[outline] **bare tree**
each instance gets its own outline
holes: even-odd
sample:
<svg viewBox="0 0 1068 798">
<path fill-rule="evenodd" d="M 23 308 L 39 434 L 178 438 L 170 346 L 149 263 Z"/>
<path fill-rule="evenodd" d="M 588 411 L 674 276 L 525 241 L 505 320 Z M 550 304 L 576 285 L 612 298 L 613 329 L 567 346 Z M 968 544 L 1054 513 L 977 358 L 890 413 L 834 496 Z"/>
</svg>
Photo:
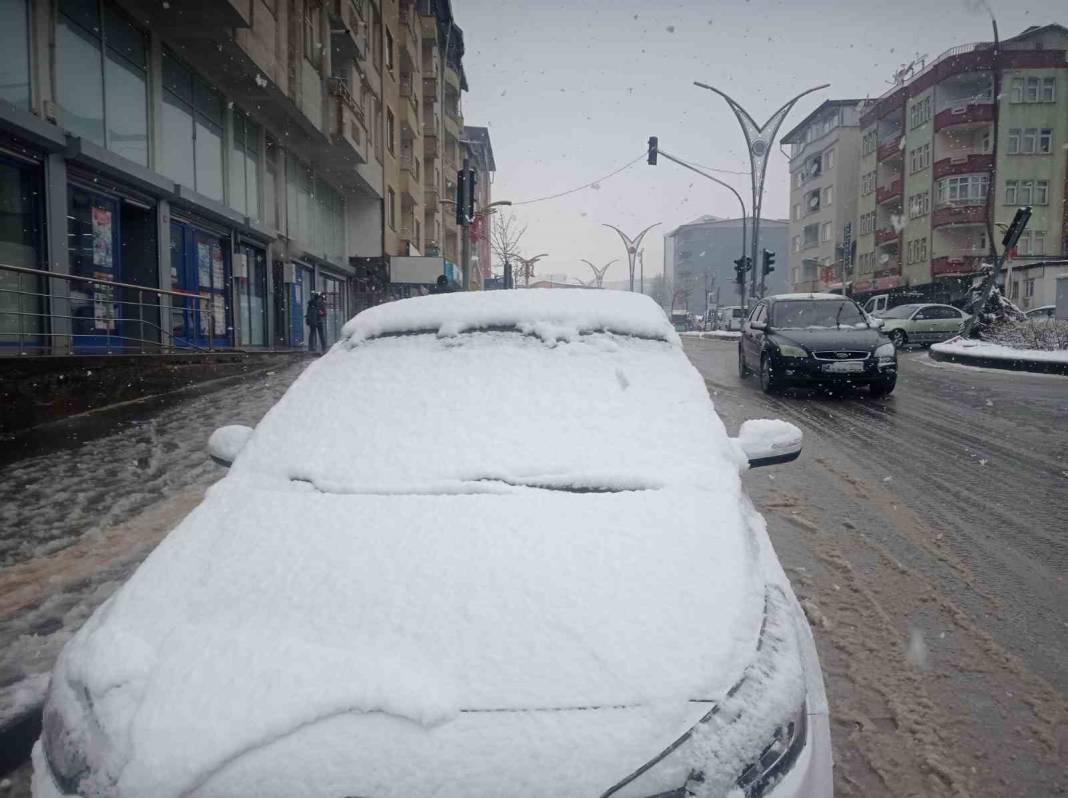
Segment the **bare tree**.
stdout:
<svg viewBox="0 0 1068 798">
<path fill-rule="evenodd" d="M 527 229 L 527 225 L 521 225 L 511 212 L 507 213 L 498 211 L 492 215 L 492 222 L 490 232 L 490 248 L 503 267 L 505 263 L 514 262 L 518 259 L 520 250 L 520 242 Z"/>
</svg>

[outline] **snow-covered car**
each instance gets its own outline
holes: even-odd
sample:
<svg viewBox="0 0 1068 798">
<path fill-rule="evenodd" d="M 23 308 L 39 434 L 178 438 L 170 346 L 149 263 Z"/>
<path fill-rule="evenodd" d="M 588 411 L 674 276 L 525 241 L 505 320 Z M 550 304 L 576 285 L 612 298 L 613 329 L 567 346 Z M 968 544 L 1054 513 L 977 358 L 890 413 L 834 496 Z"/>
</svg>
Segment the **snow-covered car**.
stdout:
<svg viewBox="0 0 1068 798">
<path fill-rule="evenodd" d="M 1047 321 L 1055 318 L 1056 305 L 1046 305 L 1027 310 L 1024 315 L 1028 321 Z"/>
<path fill-rule="evenodd" d="M 800 430 L 782 421 L 749 420 L 731 440 L 668 320 L 651 298 L 610 291 L 524 290 L 426 296 L 374 307 L 345 324 L 341 340 L 304 372 L 254 430 L 229 426 L 211 436 L 211 456 L 232 464 L 226 476 L 70 640 L 56 663 L 33 758 L 33 795 L 127 798 L 509 796 L 831 796 L 828 708 L 812 633 L 739 476 L 748 466 L 790 461 L 800 453 Z"/>
<path fill-rule="evenodd" d="M 959 334 L 964 323 L 970 316 L 954 306 L 938 304 L 904 304 L 872 314 L 883 321 L 883 332 L 891 338 L 895 345 L 899 349 L 910 343 L 923 344 L 935 343 L 947 340 Z"/>
</svg>

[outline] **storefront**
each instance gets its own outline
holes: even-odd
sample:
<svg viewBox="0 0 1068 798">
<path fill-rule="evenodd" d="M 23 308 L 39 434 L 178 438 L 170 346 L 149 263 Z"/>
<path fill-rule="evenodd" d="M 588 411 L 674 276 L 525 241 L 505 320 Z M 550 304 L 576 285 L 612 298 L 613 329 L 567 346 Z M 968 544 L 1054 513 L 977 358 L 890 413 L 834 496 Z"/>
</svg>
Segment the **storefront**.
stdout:
<svg viewBox="0 0 1068 798">
<path fill-rule="evenodd" d="M 0 148 L 0 264 L 44 270 L 46 265 L 44 234 L 43 171 L 40 161 Z M 47 345 L 43 337 L 45 304 L 42 295 L 46 290 L 41 278 L 0 269 L 0 348 L 20 348 L 24 351 L 38 351 Z"/>
<path fill-rule="evenodd" d="M 172 296 L 170 334 L 175 345 L 206 349 L 234 346 L 234 318 L 231 300 L 232 283 L 229 232 L 200 222 L 181 217 L 175 213 L 170 226 L 171 289 L 189 296 L 184 300 Z"/>
<path fill-rule="evenodd" d="M 266 251 L 261 247 L 243 241 L 238 244 L 234 266 L 234 289 L 236 297 L 237 319 L 236 329 L 238 346 L 265 346 L 267 342 L 267 262 Z"/>
</svg>

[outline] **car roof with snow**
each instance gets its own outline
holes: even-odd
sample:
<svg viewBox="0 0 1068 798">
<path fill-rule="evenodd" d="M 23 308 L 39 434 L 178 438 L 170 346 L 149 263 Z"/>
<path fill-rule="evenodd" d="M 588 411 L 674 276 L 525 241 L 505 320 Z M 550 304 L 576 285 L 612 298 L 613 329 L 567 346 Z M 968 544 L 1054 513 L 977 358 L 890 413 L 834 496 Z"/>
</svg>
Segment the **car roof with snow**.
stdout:
<svg viewBox="0 0 1068 798">
<path fill-rule="evenodd" d="M 823 293 L 792 293 L 773 295 L 766 298 L 767 300 L 774 301 L 809 300 L 837 300 L 850 299 L 839 294 Z"/>
<path fill-rule="evenodd" d="M 582 334 L 597 331 L 675 342 L 678 337 L 661 308 L 651 298 L 639 293 L 608 290 L 570 291 L 546 289 L 522 289 L 431 295 L 383 304 L 361 312 L 343 327 L 342 338 L 351 343 L 384 336 L 434 332 L 442 336 L 482 329 L 511 329 L 531 333 L 549 326 Z"/>
</svg>

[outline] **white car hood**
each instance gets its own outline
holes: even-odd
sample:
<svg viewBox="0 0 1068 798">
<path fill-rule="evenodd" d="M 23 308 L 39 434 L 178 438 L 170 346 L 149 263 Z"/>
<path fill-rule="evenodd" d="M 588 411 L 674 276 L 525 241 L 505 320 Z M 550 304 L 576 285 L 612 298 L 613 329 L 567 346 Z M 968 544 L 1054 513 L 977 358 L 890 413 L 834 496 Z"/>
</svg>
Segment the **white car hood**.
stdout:
<svg viewBox="0 0 1068 798">
<path fill-rule="evenodd" d="M 95 784 L 118 796 L 179 796 L 194 791 L 241 757 L 328 719 L 377 713 L 419 735 L 460 722 L 474 710 L 555 710 L 678 707 L 690 699 L 722 696 L 753 653 L 761 622 L 765 573 L 737 478 L 706 490 L 652 490 L 596 494 L 505 487 L 502 494 L 373 496 L 325 494 L 291 487 L 264 489 L 229 477 L 161 544 L 123 588 L 93 616 L 62 653 L 50 702 L 71 725 L 92 706 L 92 760 Z M 380 755 L 408 757 L 405 746 L 385 746 Z M 673 714 L 662 732 L 676 734 L 683 719 Z M 649 756 L 670 740 L 649 735 Z"/>
</svg>

